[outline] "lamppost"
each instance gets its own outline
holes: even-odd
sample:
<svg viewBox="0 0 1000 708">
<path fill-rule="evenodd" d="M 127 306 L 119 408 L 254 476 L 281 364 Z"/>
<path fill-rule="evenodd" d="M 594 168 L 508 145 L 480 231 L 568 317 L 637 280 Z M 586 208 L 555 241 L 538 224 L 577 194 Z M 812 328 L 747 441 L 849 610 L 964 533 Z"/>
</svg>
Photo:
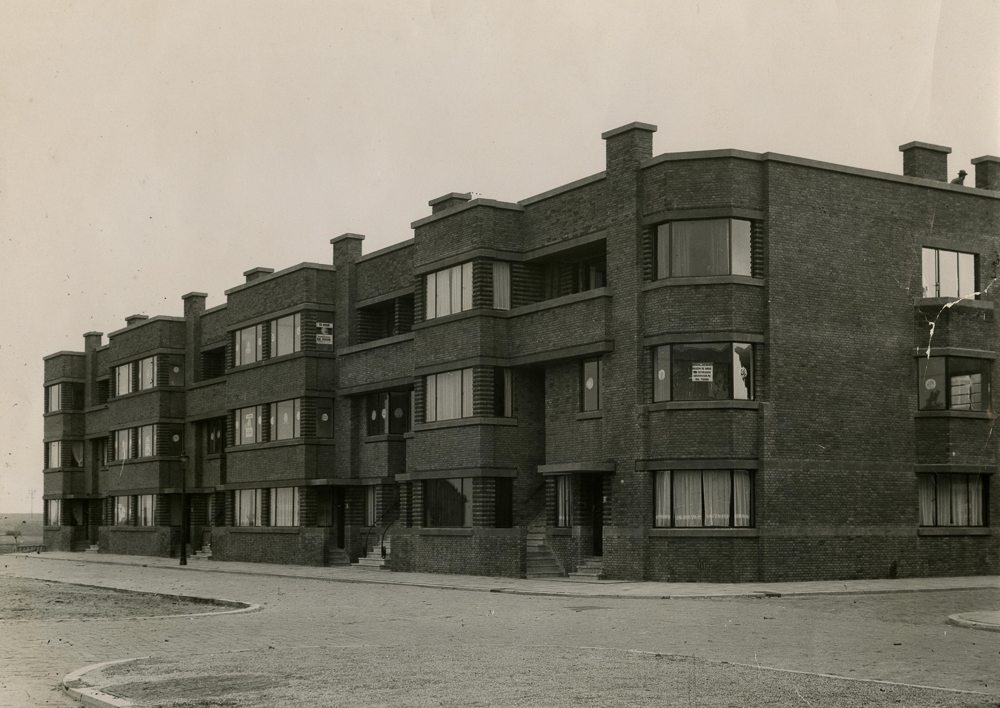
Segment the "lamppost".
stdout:
<svg viewBox="0 0 1000 708">
<path fill-rule="evenodd" d="M 187 566 L 187 555 L 188 517 L 186 486 L 186 477 L 188 458 L 185 454 L 180 456 L 181 478 L 182 529 L 181 534 L 180 566 Z"/>
</svg>

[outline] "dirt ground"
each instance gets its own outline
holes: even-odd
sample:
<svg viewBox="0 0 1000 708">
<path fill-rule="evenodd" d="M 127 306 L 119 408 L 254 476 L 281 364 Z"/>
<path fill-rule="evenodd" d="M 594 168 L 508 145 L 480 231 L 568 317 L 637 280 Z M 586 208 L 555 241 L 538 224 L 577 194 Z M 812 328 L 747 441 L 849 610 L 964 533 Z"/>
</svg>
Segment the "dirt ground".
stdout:
<svg viewBox="0 0 1000 708">
<path fill-rule="evenodd" d="M 202 613 L 216 609 L 218 605 L 141 593 L 97 587 L 6 576 L 0 575 L 0 620 L 43 620 L 114 619 Z"/>
</svg>

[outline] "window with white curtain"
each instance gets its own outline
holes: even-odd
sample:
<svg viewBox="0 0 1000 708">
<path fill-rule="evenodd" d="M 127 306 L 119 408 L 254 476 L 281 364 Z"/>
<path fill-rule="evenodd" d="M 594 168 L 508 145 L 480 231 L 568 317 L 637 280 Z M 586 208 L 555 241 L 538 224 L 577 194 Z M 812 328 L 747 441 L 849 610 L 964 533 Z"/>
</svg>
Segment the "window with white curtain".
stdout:
<svg viewBox="0 0 1000 708">
<path fill-rule="evenodd" d="M 46 512 L 45 525 L 50 526 L 56 526 L 61 525 L 61 499 L 50 499 L 45 501 L 46 507 Z"/>
<path fill-rule="evenodd" d="M 114 525 L 131 525 L 132 518 L 131 511 L 131 496 L 116 496 L 114 499 Z"/>
<path fill-rule="evenodd" d="M 493 273 L 493 309 L 507 310 L 511 308 L 511 288 L 510 265 L 508 262 L 496 261 L 492 263 Z"/>
<path fill-rule="evenodd" d="M 270 493 L 270 503 L 269 526 L 299 526 L 299 491 L 297 487 L 287 487 L 285 488 L 271 488 Z"/>
<path fill-rule="evenodd" d="M 657 278 L 732 275 L 751 276 L 752 233 L 751 222 L 737 219 L 711 219 L 713 220 L 679 221 L 663 224 L 658 227 L 656 244 Z"/>
<path fill-rule="evenodd" d="M 116 460 L 132 459 L 132 442 L 135 437 L 136 429 L 130 428 L 128 429 L 112 431 L 114 458 Z"/>
<path fill-rule="evenodd" d="M 138 383 L 138 390 L 144 390 L 149 389 L 154 387 L 156 383 L 156 356 L 142 359 L 138 361 L 138 368 L 139 372 Z"/>
<path fill-rule="evenodd" d="M 61 467 L 61 441 L 53 441 L 46 444 L 46 468 L 56 468 Z"/>
<path fill-rule="evenodd" d="M 945 474 L 920 474 L 918 478 L 920 526 L 985 526 L 986 490 L 989 479 L 983 475 Z"/>
<path fill-rule="evenodd" d="M 139 495 L 137 501 L 137 526 L 154 526 L 155 495 Z"/>
<path fill-rule="evenodd" d="M 472 367 L 459 370 L 425 376 L 426 390 L 425 422 L 433 422 L 472 416 Z"/>
<path fill-rule="evenodd" d="M 156 425 L 147 425 L 139 427 L 139 457 L 150 457 L 155 455 Z"/>
<path fill-rule="evenodd" d="M 61 384 L 54 384 L 46 388 L 46 408 L 45 412 L 53 412 L 61 409 Z"/>
<path fill-rule="evenodd" d="M 234 491 L 234 525 L 244 527 L 260 526 L 262 519 L 262 495 L 260 489 L 243 489 Z"/>
<path fill-rule="evenodd" d="M 656 527 L 750 527 L 752 523 L 752 478 L 749 470 L 664 470 L 656 472 L 654 482 L 654 523 Z"/>
<path fill-rule="evenodd" d="M 569 475 L 560 475 L 555 477 L 556 495 L 556 527 L 569 527 L 572 522 L 572 485 L 571 487 L 572 477 Z"/>
<path fill-rule="evenodd" d="M 132 381 L 132 373 L 135 363 L 129 363 L 114 367 L 115 396 L 119 396 L 133 392 Z"/>
<path fill-rule="evenodd" d="M 425 278 L 426 291 L 425 306 L 425 320 L 440 317 L 471 309 L 472 305 L 472 263 L 469 262 L 427 274 Z"/>
</svg>

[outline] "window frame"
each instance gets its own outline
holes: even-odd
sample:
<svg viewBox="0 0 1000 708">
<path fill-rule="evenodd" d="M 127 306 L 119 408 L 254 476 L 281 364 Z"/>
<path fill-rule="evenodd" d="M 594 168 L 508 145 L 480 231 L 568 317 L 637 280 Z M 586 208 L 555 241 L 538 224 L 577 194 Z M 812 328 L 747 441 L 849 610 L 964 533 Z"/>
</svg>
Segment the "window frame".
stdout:
<svg viewBox="0 0 1000 708">
<path fill-rule="evenodd" d="M 138 372 L 138 378 L 136 390 L 140 391 L 152 389 L 157 386 L 157 361 L 158 357 L 154 355 L 155 356 L 145 357 L 134 362 Z"/>
<path fill-rule="evenodd" d="M 235 428 L 234 441 L 234 447 L 239 446 L 255 444 L 265 442 L 263 432 L 263 405 L 257 405 L 255 406 L 248 406 L 233 410 Z M 245 429 L 243 426 L 244 415 L 249 411 L 254 418 L 253 428 L 255 433 L 252 440 L 245 439 L 244 435 Z"/>
<path fill-rule="evenodd" d="M 558 528 L 571 528 L 573 520 L 573 502 L 572 475 L 557 475 L 554 477 L 555 483 L 555 526 Z"/>
<path fill-rule="evenodd" d="M 45 526 L 61 526 L 61 519 L 62 499 L 48 499 L 44 501 L 46 505 L 45 514 Z"/>
<path fill-rule="evenodd" d="M 494 367 L 494 417 L 512 418 L 514 414 L 514 404 L 513 397 L 514 391 L 513 370 L 508 367 Z"/>
<path fill-rule="evenodd" d="M 918 499 L 918 525 L 922 528 L 981 528 L 989 526 L 989 486 L 990 476 L 981 474 L 921 473 L 917 475 Z M 957 478 L 964 478 L 966 507 L 965 512 L 966 524 L 951 523 L 939 524 L 939 515 L 941 508 L 939 501 L 939 482 L 948 477 L 948 486 L 949 500 L 948 509 L 951 514 L 954 510 L 951 501 L 951 495 Z M 927 519 L 925 513 L 924 500 L 925 483 L 929 479 L 932 483 L 933 495 L 930 500 L 929 508 L 932 512 L 932 523 L 926 523 Z M 973 510 L 973 479 L 979 479 L 979 509 Z M 978 523 L 971 522 L 978 516 Z"/>
<path fill-rule="evenodd" d="M 301 351 L 301 313 L 294 313 L 270 321 L 270 350 L 268 359 L 289 355 Z M 282 323 L 290 320 L 290 324 L 284 324 L 285 327 L 291 326 L 291 349 L 285 352 L 281 346 L 281 333 Z"/>
<path fill-rule="evenodd" d="M 62 444 L 61 440 L 46 442 L 46 464 L 45 469 L 56 469 L 62 467 L 62 461 L 61 457 Z M 53 465 L 53 457 L 55 463 Z"/>
<path fill-rule="evenodd" d="M 431 374 L 424 376 L 425 392 L 425 423 L 473 417 L 473 367 L 465 368 Z M 460 374 L 459 381 L 461 402 L 459 415 L 452 415 L 448 417 L 442 417 L 437 405 L 444 400 L 439 394 L 439 382 L 441 376 L 452 376 L 456 374 Z"/>
<path fill-rule="evenodd" d="M 234 367 L 238 367 L 255 363 L 266 360 L 263 354 L 263 322 L 258 324 L 234 330 L 233 335 L 234 355 L 233 359 L 234 363 Z M 254 355 L 253 359 L 244 361 L 243 350 L 243 343 L 246 333 L 252 333 Z"/>
<path fill-rule="evenodd" d="M 580 412 L 593 412 L 602 410 L 603 401 L 602 390 L 603 358 L 582 360 L 580 366 L 580 376 L 579 380 L 580 390 Z M 595 380 L 595 384 L 589 388 L 587 384 L 591 374 Z"/>
<path fill-rule="evenodd" d="M 979 254 L 977 253 L 945 248 L 922 246 L 921 251 L 921 278 L 922 298 L 937 298 L 941 297 L 955 299 L 969 298 L 978 299 L 978 267 Z M 942 283 L 941 274 L 941 253 L 955 254 L 955 269 L 954 278 L 956 295 L 941 295 L 941 288 Z M 972 283 L 963 288 L 963 257 L 971 258 L 971 264 L 966 260 L 964 261 L 971 269 L 971 274 Z M 930 285 L 927 272 L 929 255 L 933 258 L 933 293 L 928 292 Z"/>
<path fill-rule="evenodd" d="M 425 298 L 424 317 L 425 321 L 463 312 L 473 309 L 473 265 L 471 261 L 440 269 L 424 275 L 424 290 Z M 442 312 L 438 302 L 440 294 L 439 289 L 440 279 L 444 273 L 448 273 L 448 287 L 447 312 Z M 454 306 L 456 299 L 453 283 L 456 273 L 459 278 L 458 310 Z"/>
<path fill-rule="evenodd" d="M 133 383 L 133 371 L 135 362 L 130 362 L 118 365 L 113 367 L 114 393 L 115 397 L 117 397 L 134 392 Z"/>
<path fill-rule="evenodd" d="M 653 528 L 690 529 L 698 528 L 705 529 L 741 529 L 756 528 L 755 511 L 755 491 L 756 475 L 754 469 L 678 469 L 676 470 L 656 470 L 653 475 Z M 676 473 L 698 473 L 700 477 L 700 524 L 677 524 L 677 514 Z M 727 525 L 713 524 L 706 524 L 706 501 L 705 472 L 710 473 L 726 472 L 729 476 L 729 493 L 728 506 L 729 520 Z M 737 488 L 736 477 L 737 473 L 745 473 L 747 481 L 746 524 L 736 525 L 737 509 Z M 661 484 L 665 476 L 668 481 L 668 494 L 666 501 L 669 506 L 666 514 L 662 508 Z"/>
<path fill-rule="evenodd" d="M 206 454 L 220 454 L 224 452 L 226 448 L 226 423 L 225 418 L 216 418 L 206 421 L 204 429 L 206 449 Z"/>
<path fill-rule="evenodd" d="M 993 360 L 985 358 L 944 355 L 919 356 L 917 374 L 918 411 L 948 411 L 985 412 L 990 410 L 992 401 L 991 383 Z M 979 395 L 979 408 L 972 407 L 971 397 L 973 393 L 969 392 L 970 400 L 969 407 L 955 407 L 954 402 L 953 379 L 964 374 L 952 375 L 952 362 L 958 360 L 978 363 L 981 368 L 978 373 L 981 377 Z M 927 375 L 927 369 L 933 361 L 944 360 L 944 400 L 942 406 L 928 407 L 924 400 L 924 390 L 933 391 L 938 388 L 935 374 Z M 928 381 L 935 380 L 935 387 L 928 387 Z"/>
<path fill-rule="evenodd" d="M 117 495 L 112 497 L 113 501 L 113 526 L 131 526 L 133 521 L 131 500 L 132 496 L 122 495 Z"/>
<path fill-rule="evenodd" d="M 262 490 L 257 488 L 234 490 L 233 503 L 233 527 L 262 527 Z"/>
<path fill-rule="evenodd" d="M 271 487 L 269 495 L 269 527 L 300 527 L 300 496 L 298 487 Z M 290 493 L 291 499 L 284 502 L 291 505 L 289 509 L 279 509 L 278 498 Z"/>
<path fill-rule="evenodd" d="M 155 513 L 156 509 L 157 495 L 153 494 L 147 494 L 145 495 L 137 495 L 137 506 L 136 525 L 143 527 L 151 527 L 155 525 Z"/>
<path fill-rule="evenodd" d="M 46 387 L 45 410 L 46 413 L 55 412 L 62 410 L 61 401 L 61 383 L 56 383 Z"/>
<path fill-rule="evenodd" d="M 114 461 L 135 459 L 137 455 L 133 455 L 133 443 L 136 439 L 135 428 L 126 428 L 111 431 L 113 441 Z M 120 455 L 121 449 L 123 442 L 128 452 L 124 455 Z"/>
<path fill-rule="evenodd" d="M 473 524 L 473 482 L 471 477 L 456 477 L 424 480 L 424 528 L 471 528 Z M 445 483 L 462 497 L 462 524 L 449 523 L 457 516 L 457 507 L 448 510 L 435 504 L 443 500 L 446 495 L 435 491 L 435 486 L 440 485 L 443 490 Z"/>
<path fill-rule="evenodd" d="M 270 414 L 269 412 L 270 432 L 269 440 L 284 440 L 297 439 L 301 437 L 301 398 L 295 398 L 271 403 L 269 406 Z M 280 417 L 283 407 L 291 409 L 292 420 L 290 424 L 291 430 L 291 435 L 281 433 L 282 425 L 280 421 Z"/>
<path fill-rule="evenodd" d="M 137 458 L 155 457 L 157 453 L 157 424 L 150 424 L 137 427 L 138 443 Z M 146 436 L 148 432 L 148 447 L 146 446 L 147 440 Z"/>
<path fill-rule="evenodd" d="M 679 219 L 658 224 L 654 236 L 654 281 L 677 278 L 743 276 L 741 277 L 753 277 L 754 267 L 753 251 L 754 239 L 753 220 L 734 217 L 717 217 L 704 219 Z M 674 229 L 675 225 L 697 223 L 700 222 L 726 222 L 726 239 L 728 255 L 728 269 L 727 273 L 674 275 L 673 251 Z M 735 222 L 745 223 L 749 226 L 746 256 L 749 273 L 734 273 L 733 227 Z M 665 268 L 667 274 L 661 273 L 661 265 Z M 664 253 L 664 242 L 666 243 L 665 258 L 660 255 Z"/>
<path fill-rule="evenodd" d="M 732 400 L 755 401 L 756 397 L 755 377 L 757 346 L 754 342 L 723 341 L 697 342 L 669 343 L 651 347 L 651 361 L 652 365 L 651 386 L 652 402 Z M 676 367 L 678 360 L 674 354 L 674 347 L 719 346 L 728 345 L 727 359 L 730 364 L 728 376 L 726 397 L 678 397 L 678 386 L 675 377 L 681 373 Z M 748 395 L 744 398 L 736 398 L 736 363 L 738 359 L 741 363 L 740 374 L 745 367 L 735 347 L 749 347 L 749 358 L 750 366 L 745 377 L 741 375 Z M 661 368 L 665 362 L 667 369 Z M 662 372 L 664 377 L 659 377 Z"/>
<path fill-rule="evenodd" d="M 334 403 L 333 399 L 320 398 L 315 401 L 316 409 L 316 423 L 315 434 L 317 438 L 329 439 L 334 437 Z M 328 415 L 328 420 L 323 420 L 323 415 Z"/>
</svg>

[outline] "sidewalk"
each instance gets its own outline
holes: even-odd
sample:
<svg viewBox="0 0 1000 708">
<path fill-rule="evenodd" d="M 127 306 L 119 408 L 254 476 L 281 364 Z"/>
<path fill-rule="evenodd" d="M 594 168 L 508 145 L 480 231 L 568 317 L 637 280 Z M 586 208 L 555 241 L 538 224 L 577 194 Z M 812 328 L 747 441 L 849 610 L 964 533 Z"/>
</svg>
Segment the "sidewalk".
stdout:
<svg viewBox="0 0 1000 708">
<path fill-rule="evenodd" d="M 682 583 L 599 580 L 585 582 L 566 579 L 523 579 L 427 573 L 395 572 L 355 567 L 318 567 L 189 559 L 187 566 L 180 566 L 178 559 L 152 557 L 86 553 L 48 552 L 37 555 L 29 554 L 24 557 L 43 562 L 53 561 L 168 568 L 184 572 L 202 572 L 309 579 L 331 582 L 382 584 L 486 592 L 584 598 L 629 598 L 646 599 L 803 596 L 896 593 L 1000 588 L 1000 576 L 983 576 L 760 583 Z M 994 624 L 1000 629 L 1000 613 L 977 613 L 976 624 Z"/>
</svg>

